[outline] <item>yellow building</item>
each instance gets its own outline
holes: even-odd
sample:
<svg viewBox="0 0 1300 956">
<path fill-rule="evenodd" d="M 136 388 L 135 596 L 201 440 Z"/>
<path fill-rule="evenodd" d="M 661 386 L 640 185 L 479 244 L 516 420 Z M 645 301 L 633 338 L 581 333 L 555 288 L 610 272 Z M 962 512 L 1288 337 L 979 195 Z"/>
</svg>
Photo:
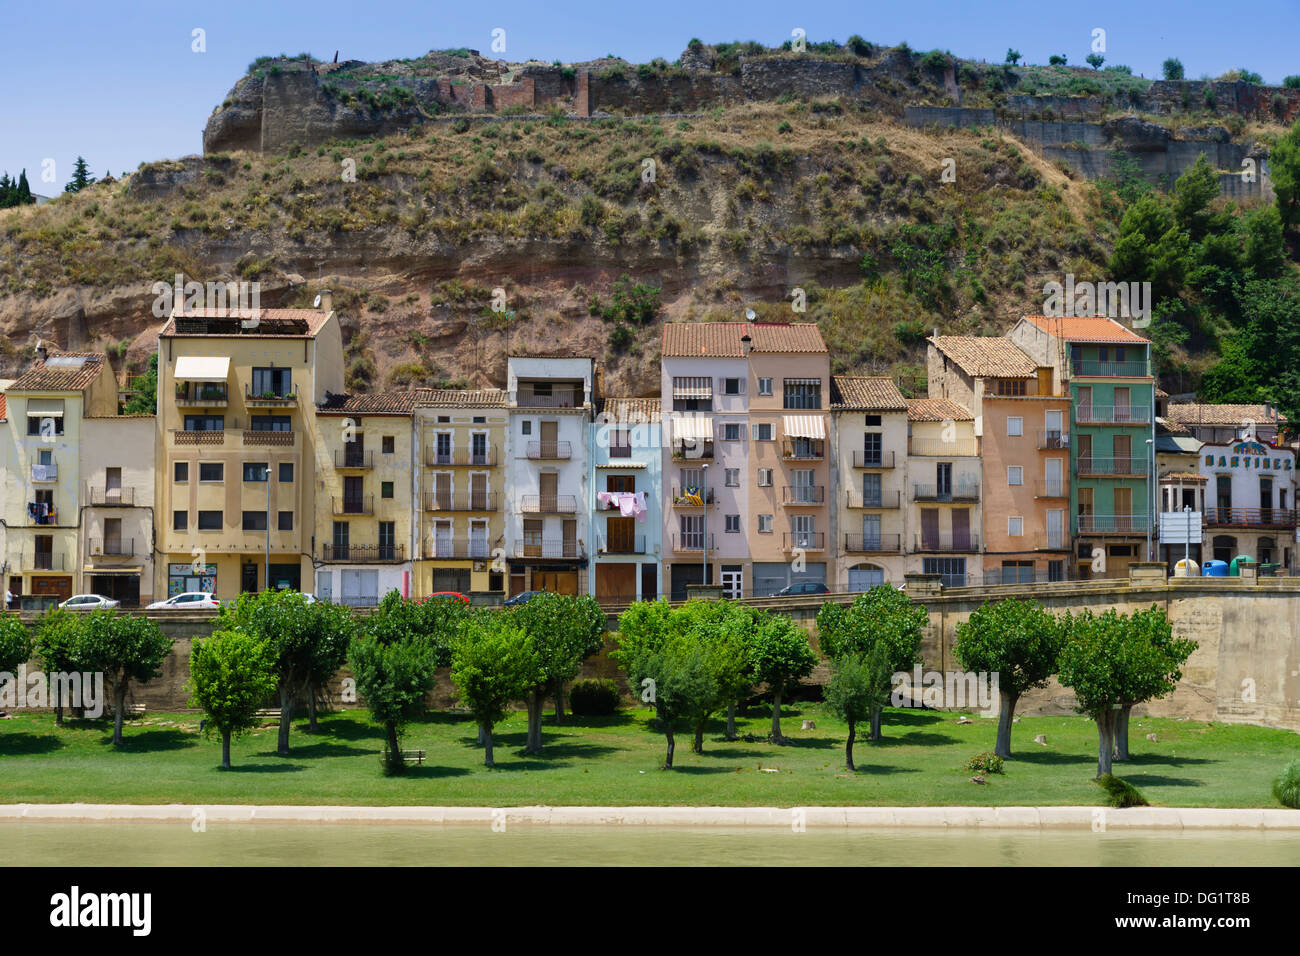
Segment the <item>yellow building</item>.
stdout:
<svg viewBox="0 0 1300 956">
<path fill-rule="evenodd" d="M 322 293 L 316 309 L 263 309 L 248 315 L 217 309 L 185 311 L 179 301 L 159 336 L 157 441 L 157 510 L 158 550 L 156 598 L 194 590 L 212 591 L 223 600 L 268 586 L 311 589 L 317 489 L 315 407 L 344 388 L 342 336 L 328 293 Z"/>
<path fill-rule="evenodd" d="M 509 416 L 507 392 L 497 389 L 475 390 L 423 390 L 413 415 L 418 440 L 420 477 L 418 483 L 419 547 L 416 573 L 418 595 L 445 591 L 503 597 L 506 573 L 505 528 L 507 502 L 505 469 Z"/>
</svg>

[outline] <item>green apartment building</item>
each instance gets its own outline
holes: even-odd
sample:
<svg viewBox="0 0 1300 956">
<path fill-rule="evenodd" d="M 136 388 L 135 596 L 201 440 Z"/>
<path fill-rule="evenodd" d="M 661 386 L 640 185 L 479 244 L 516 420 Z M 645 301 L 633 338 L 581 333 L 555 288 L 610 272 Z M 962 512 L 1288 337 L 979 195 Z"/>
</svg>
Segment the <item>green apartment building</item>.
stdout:
<svg viewBox="0 0 1300 956">
<path fill-rule="evenodd" d="M 1070 514 L 1076 554 L 1075 569 L 1079 578 L 1127 576 L 1129 563 L 1148 560 L 1151 536 L 1159 530 L 1152 526 L 1155 381 L 1151 371 L 1150 342 L 1113 319 L 1102 317 L 1023 316 L 1008 336 L 1044 366 L 1051 366 L 1070 396 L 1069 432 L 1060 439 L 1070 452 Z"/>
</svg>

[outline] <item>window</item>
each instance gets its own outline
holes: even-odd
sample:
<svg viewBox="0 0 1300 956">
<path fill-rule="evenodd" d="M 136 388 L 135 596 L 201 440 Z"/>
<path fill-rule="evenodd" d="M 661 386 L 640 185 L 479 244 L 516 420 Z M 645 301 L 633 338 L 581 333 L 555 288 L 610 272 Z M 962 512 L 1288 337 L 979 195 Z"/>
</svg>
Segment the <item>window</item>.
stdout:
<svg viewBox="0 0 1300 956">
<path fill-rule="evenodd" d="M 754 441 L 773 441 L 773 427 L 772 423 L 756 423 L 752 425 L 752 433 Z"/>
<path fill-rule="evenodd" d="M 761 377 L 757 379 L 759 396 L 771 396 L 773 393 L 773 378 L 767 377 Z"/>
<path fill-rule="evenodd" d="M 725 441 L 737 441 L 741 440 L 741 429 L 742 427 L 740 423 L 723 423 L 723 437 Z"/>
<path fill-rule="evenodd" d="M 821 407 L 820 395 L 821 383 L 820 379 L 813 379 L 784 379 L 784 407 L 788 409 L 817 409 Z"/>
<path fill-rule="evenodd" d="M 1014 466 L 1008 466 L 1007 472 L 1009 485 L 1023 485 L 1023 466 L 1016 465 Z"/>
<path fill-rule="evenodd" d="M 1023 516 L 1008 516 L 1008 536 L 1015 537 L 1023 535 Z"/>
<path fill-rule="evenodd" d="M 252 368 L 251 397 L 264 397 L 271 395 L 282 397 L 292 393 L 291 371 L 286 368 Z"/>
<path fill-rule="evenodd" d="M 392 499 L 394 496 L 394 482 L 390 481 L 383 481 L 381 484 L 381 498 L 386 499 Z"/>
<path fill-rule="evenodd" d="M 882 417 L 878 414 L 867 414 L 865 417 L 865 425 L 869 427 L 880 427 L 882 423 Z"/>
<path fill-rule="evenodd" d="M 761 468 L 757 470 L 757 482 L 760 487 L 770 487 L 773 483 L 773 469 L 767 468 Z"/>
<path fill-rule="evenodd" d="M 183 510 L 173 511 L 173 530 L 178 531 L 184 531 L 188 530 L 188 512 Z"/>
<path fill-rule="evenodd" d="M 740 533 L 740 516 L 737 514 L 725 516 L 725 524 L 724 531 L 727 533 Z"/>
<path fill-rule="evenodd" d="M 743 394 L 744 390 L 743 384 L 744 380 L 741 378 L 724 378 L 724 394 L 731 395 L 738 395 Z"/>
<path fill-rule="evenodd" d="M 757 529 L 759 533 L 772 533 L 773 523 L 773 516 L 770 514 L 759 514 Z"/>
<path fill-rule="evenodd" d="M 278 520 L 277 526 L 277 530 L 284 532 L 285 531 L 292 532 L 294 525 L 294 513 L 291 511 L 280 511 L 277 516 Z"/>
<path fill-rule="evenodd" d="M 220 511 L 199 511 L 197 525 L 198 530 L 221 530 L 223 525 L 223 513 Z"/>
<path fill-rule="evenodd" d="M 243 482 L 264 482 L 269 480 L 269 467 L 267 463 L 255 463 L 245 462 L 243 465 Z"/>
<path fill-rule="evenodd" d="M 941 583 L 946 587 L 960 587 L 966 585 L 966 558 L 922 558 L 922 573 L 930 575 L 935 573 L 941 577 Z"/>
<path fill-rule="evenodd" d="M 294 478 L 294 464 L 291 462 L 283 462 L 279 464 L 279 482 L 293 482 Z"/>
<path fill-rule="evenodd" d="M 249 422 L 251 431 L 259 431 L 288 432 L 292 431 L 292 421 L 290 416 L 278 415 L 262 415 L 249 418 Z"/>
<path fill-rule="evenodd" d="M 174 462 L 174 481 L 183 483 L 188 481 L 188 462 Z"/>
<path fill-rule="evenodd" d="M 395 454 L 395 436 L 386 435 L 381 437 L 381 453 L 386 454 Z"/>
<path fill-rule="evenodd" d="M 473 424 L 486 424 L 486 416 L 473 416 L 472 421 Z"/>
<path fill-rule="evenodd" d="M 1012 416 L 1007 418 L 1007 435 L 1011 437 L 1018 437 L 1023 435 L 1023 418 L 1018 416 Z"/>
<path fill-rule="evenodd" d="M 224 464 L 219 462 L 215 463 L 210 462 L 206 463 L 201 462 L 199 465 L 199 481 L 212 481 L 219 482 L 224 480 Z"/>
<path fill-rule="evenodd" d="M 27 421 L 27 435 L 32 436 L 42 435 L 42 423 L 47 422 L 45 434 L 64 435 L 62 416 L 51 416 L 29 415 Z"/>
<path fill-rule="evenodd" d="M 267 516 L 265 511 L 244 511 L 242 515 L 242 530 L 246 532 L 253 531 L 263 531 L 267 530 Z"/>
<path fill-rule="evenodd" d="M 727 487 L 738 487 L 740 470 L 732 468 L 724 469 L 724 482 Z"/>
<path fill-rule="evenodd" d="M 673 381 L 673 411 L 712 411 L 713 381 L 711 377 L 674 376 Z"/>
<path fill-rule="evenodd" d="M 531 420 L 523 420 L 521 423 L 521 434 L 524 436 L 530 436 L 532 433 L 532 424 Z"/>
<path fill-rule="evenodd" d="M 1022 379 L 997 379 L 995 387 L 995 393 L 1000 396 L 1026 396 L 1026 382 Z"/>
<path fill-rule="evenodd" d="M 624 428 L 616 428 L 611 431 L 609 454 L 611 458 L 630 458 L 632 450 L 630 429 Z"/>
<path fill-rule="evenodd" d="M 451 419 L 450 416 L 444 415 L 437 416 L 437 423 L 450 423 Z M 549 385 L 545 385 L 546 389 L 549 390 Z M 541 394 L 541 392 L 539 391 L 536 393 Z"/>
<path fill-rule="evenodd" d="M 219 431 L 224 430 L 224 417 L 219 415 L 186 415 L 184 419 L 184 427 L 186 431 Z"/>
</svg>

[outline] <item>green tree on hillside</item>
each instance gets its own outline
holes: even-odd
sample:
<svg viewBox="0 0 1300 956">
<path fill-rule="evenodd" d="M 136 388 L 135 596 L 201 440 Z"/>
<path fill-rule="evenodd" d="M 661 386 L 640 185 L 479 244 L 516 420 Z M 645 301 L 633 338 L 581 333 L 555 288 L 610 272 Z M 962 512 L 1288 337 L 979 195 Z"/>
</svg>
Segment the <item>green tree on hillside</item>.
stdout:
<svg viewBox="0 0 1300 956">
<path fill-rule="evenodd" d="M 1300 218 L 1300 120 L 1289 131 L 1280 138 L 1269 153 L 1269 169 L 1275 196 L 1275 202 L 1285 228 L 1290 229 Z"/>
<path fill-rule="evenodd" d="M 76 193 L 94 183 L 96 179 L 89 175 L 87 163 L 83 157 L 78 156 L 74 165 L 74 172 L 72 178 L 64 189 L 64 193 Z"/>
<path fill-rule="evenodd" d="M 1162 68 L 1162 72 L 1163 76 L 1166 81 L 1180 81 L 1184 79 L 1184 68 L 1182 62 L 1178 58 L 1170 57 L 1163 61 Z"/>
<path fill-rule="evenodd" d="M 1093 52 L 1089 54 L 1085 59 L 1086 62 L 1094 68 L 1094 70 L 1099 70 L 1105 61 L 1105 57 L 1102 54 Z"/>
<path fill-rule="evenodd" d="M 1005 64 L 1018 65 L 1022 55 L 1019 51 L 1009 47 L 1006 54 Z"/>
<path fill-rule="evenodd" d="M 140 414 L 151 415 L 157 413 L 157 367 L 158 357 L 156 353 L 150 356 L 147 370 L 132 383 L 133 388 L 130 396 L 123 407 L 123 414 Z"/>
</svg>

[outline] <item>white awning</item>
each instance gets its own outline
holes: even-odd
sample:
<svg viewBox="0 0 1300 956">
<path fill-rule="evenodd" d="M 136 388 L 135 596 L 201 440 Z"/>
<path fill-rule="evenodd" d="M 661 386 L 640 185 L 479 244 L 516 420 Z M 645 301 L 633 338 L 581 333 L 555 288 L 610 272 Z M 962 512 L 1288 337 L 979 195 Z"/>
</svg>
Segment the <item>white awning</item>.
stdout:
<svg viewBox="0 0 1300 956">
<path fill-rule="evenodd" d="M 182 356 L 177 359 L 174 374 L 174 379 L 203 382 L 227 382 L 230 357 L 216 356 L 209 357 L 193 356 Z"/>
<path fill-rule="evenodd" d="M 65 402 L 63 399 L 41 399 L 33 398 L 27 400 L 27 412 L 29 416 L 52 417 L 64 417 Z"/>
<path fill-rule="evenodd" d="M 806 438 L 824 440 L 826 436 L 823 418 L 819 416 L 798 416 L 786 415 L 783 422 L 784 436 L 788 438 Z"/>
<path fill-rule="evenodd" d="M 673 430 L 674 438 L 679 441 L 687 441 L 702 440 L 712 441 L 714 435 L 712 418 L 707 416 L 700 416 L 691 415 L 673 418 Z"/>
</svg>

